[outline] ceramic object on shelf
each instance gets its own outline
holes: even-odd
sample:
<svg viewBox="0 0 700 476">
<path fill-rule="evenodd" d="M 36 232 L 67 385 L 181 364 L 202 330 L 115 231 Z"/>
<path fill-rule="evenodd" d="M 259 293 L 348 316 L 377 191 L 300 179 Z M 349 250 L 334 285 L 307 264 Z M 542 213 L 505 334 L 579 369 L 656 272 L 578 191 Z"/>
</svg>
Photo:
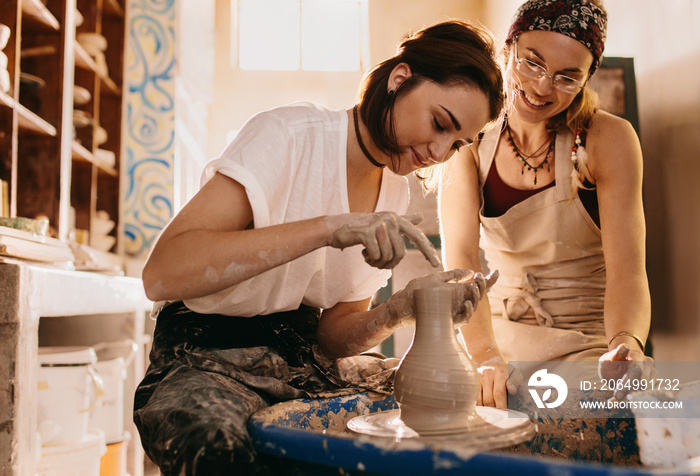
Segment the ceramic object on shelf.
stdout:
<svg viewBox="0 0 700 476">
<path fill-rule="evenodd" d="M 74 229 L 72 233 L 72 237 L 73 241 L 80 244 L 87 245 L 89 244 L 89 232 L 88 230 L 80 229 Z"/>
<path fill-rule="evenodd" d="M 33 75 L 26 73 L 22 72 L 20 75 L 20 85 L 24 88 L 30 90 L 34 90 L 42 88 L 47 84 L 43 79 Z"/>
<path fill-rule="evenodd" d="M 79 128 L 90 126 L 93 122 L 91 115 L 85 111 L 79 110 L 73 110 L 73 123 L 74 127 Z"/>
<path fill-rule="evenodd" d="M 0 23 L 0 50 L 4 49 L 6 46 L 9 40 L 11 33 L 11 29 L 7 25 Z"/>
<path fill-rule="evenodd" d="M 45 45 L 41 46 L 38 46 L 27 48 L 22 49 L 21 54 L 21 58 L 33 57 L 38 56 L 53 55 L 57 53 L 57 48 L 53 45 Z"/>
<path fill-rule="evenodd" d="M 86 51 L 89 55 L 94 57 L 103 52 L 107 49 L 107 39 L 102 35 L 98 33 L 79 33 L 76 38 L 78 42 Z"/>
<path fill-rule="evenodd" d="M 11 84 L 9 73 L 6 69 L 0 68 L 0 90 L 1 90 L 6 93 L 10 90 Z"/>
<path fill-rule="evenodd" d="M 113 246 L 116 242 L 116 238 L 110 235 L 96 235 L 92 234 L 89 238 L 91 246 L 101 251 L 109 251 Z"/>
<path fill-rule="evenodd" d="M 95 157 L 102 163 L 108 166 L 112 167 L 116 165 L 116 154 L 112 151 L 104 149 L 97 148 L 94 152 Z"/>
<path fill-rule="evenodd" d="M 90 102 L 91 98 L 91 92 L 86 88 L 75 85 L 73 91 L 73 99 L 75 105 L 85 105 Z"/>
<path fill-rule="evenodd" d="M 94 135 L 94 141 L 95 145 L 100 146 L 106 142 L 108 138 L 108 134 L 105 128 L 99 126 L 95 128 Z"/>
<path fill-rule="evenodd" d="M 108 68 L 106 60 L 106 57 L 104 53 L 100 51 L 95 54 L 94 57 L 97 68 L 98 73 L 102 74 L 104 76 L 109 76 Z"/>
<path fill-rule="evenodd" d="M 100 235 L 106 235 L 111 232 L 115 225 L 115 221 L 111 220 L 108 213 L 102 210 L 97 211 L 91 222 L 91 229 L 93 234 Z"/>
</svg>

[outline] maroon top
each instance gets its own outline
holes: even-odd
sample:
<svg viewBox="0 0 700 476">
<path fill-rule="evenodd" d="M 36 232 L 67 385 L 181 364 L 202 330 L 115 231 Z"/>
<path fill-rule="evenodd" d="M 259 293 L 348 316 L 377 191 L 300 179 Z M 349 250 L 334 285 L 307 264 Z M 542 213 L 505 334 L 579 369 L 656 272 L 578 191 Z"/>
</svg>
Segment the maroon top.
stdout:
<svg viewBox="0 0 700 476">
<path fill-rule="evenodd" d="M 554 186 L 555 182 L 554 180 L 548 184 L 536 189 L 528 190 L 523 190 L 514 188 L 504 183 L 498 172 L 494 161 L 490 169 L 483 187 L 484 201 L 484 215 L 488 217 L 497 217 L 502 215 L 513 206 L 542 191 Z M 598 227 L 600 227 L 600 222 L 598 206 L 597 195 L 595 190 L 585 190 L 579 189 L 579 196 L 585 208 L 589 215 Z"/>
</svg>

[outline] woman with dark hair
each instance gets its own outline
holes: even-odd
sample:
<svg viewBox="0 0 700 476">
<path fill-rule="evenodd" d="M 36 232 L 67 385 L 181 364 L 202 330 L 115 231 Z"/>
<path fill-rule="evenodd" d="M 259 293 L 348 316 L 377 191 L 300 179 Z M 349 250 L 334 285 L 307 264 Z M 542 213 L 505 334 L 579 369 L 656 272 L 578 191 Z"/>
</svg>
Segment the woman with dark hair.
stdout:
<svg viewBox="0 0 700 476">
<path fill-rule="evenodd" d="M 650 361 L 643 353 L 650 324 L 650 299 L 645 266 L 645 223 L 642 204 L 642 157 L 638 137 L 629 122 L 597 109 L 595 94 L 586 85 L 601 62 L 608 16 L 599 0 L 529 0 L 520 7 L 509 30 L 504 50 L 506 58 L 506 118 L 451 164 L 450 182 L 441 193 L 440 206 L 445 266 L 482 270 L 480 248 L 487 269 L 498 269 L 500 278 L 462 333 L 471 356 L 480 369 L 482 388 L 481 404 L 506 407 L 508 361 L 598 361 L 602 378 L 622 378 L 631 362 Z"/>
<path fill-rule="evenodd" d="M 391 391 L 393 363 L 367 356 L 354 357 L 380 343 L 396 329 L 413 323 L 412 292 L 417 288 L 448 282 L 454 287 L 456 323 L 468 318 L 489 284 L 482 275 L 464 270 L 452 270 L 417 278 L 382 304 L 370 309 L 370 297 L 387 282 L 391 270 L 405 255 L 404 236 L 413 242 L 436 268 L 440 264 L 437 252 L 416 226 L 419 217 L 403 216 L 408 206 L 408 185 L 405 176 L 448 160 L 456 150 L 473 142 L 486 125 L 498 117 L 503 104 L 502 79 L 489 34 L 467 23 L 452 21 L 425 28 L 404 41 L 395 56 L 371 70 L 364 83 L 358 105 L 348 110 L 330 110 L 311 103 L 298 103 L 262 112 L 248 121 L 222 155 L 205 166 L 201 189 L 166 228 L 153 248 L 142 274 L 146 293 L 155 302 L 156 322 L 150 367 L 135 396 L 135 418 L 146 453 L 166 475 L 256 474 L 265 471 L 254 453 L 245 424 L 252 413 L 275 402 L 297 398 L 346 394 L 368 389 Z M 360 378 L 349 373 L 346 358 L 364 370 Z"/>
</svg>

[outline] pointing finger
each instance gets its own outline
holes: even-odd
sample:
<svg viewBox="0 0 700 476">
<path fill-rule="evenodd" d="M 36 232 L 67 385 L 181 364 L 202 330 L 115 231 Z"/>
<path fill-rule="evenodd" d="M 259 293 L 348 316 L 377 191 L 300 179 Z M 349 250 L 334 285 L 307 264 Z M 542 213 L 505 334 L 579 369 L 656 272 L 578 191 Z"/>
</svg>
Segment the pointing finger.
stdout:
<svg viewBox="0 0 700 476">
<path fill-rule="evenodd" d="M 422 222 L 424 217 L 422 213 L 413 213 L 415 214 L 405 215 L 401 218 L 403 218 L 415 225 L 416 225 Z"/>
<path fill-rule="evenodd" d="M 471 271 L 457 268 L 455 269 L 449 270 L 436 274 L 439 276 L 446 282 L 461 283 L 467 281 L 467 277 L 472 273 Z"/>
<path fill-rule="evenodd" d="M 613 357 L 613 360 L 616 361 L 620 360 L 622 361 L 626 360 L 627 357 L 630 351 L 630 348 L 625 343 L 618 348 L 616 353 Z"/>
<path fill-rule="evenodd" d="M 420 250 L 433 267 L 439 267 L 441 264 L 438 253 L 424 233 L 411 222 L 403 217 L 400 221 L 400 232 L 409 239 L 419 251 Z"/>
<path fill-rule="evenodd" d="M 496 282 L 499 276 L 499 274 L 498 270 L 494 270 L 486 276 L 485 275 L 486 286 L 486 290 L 490 289 Z"/>
</svg>

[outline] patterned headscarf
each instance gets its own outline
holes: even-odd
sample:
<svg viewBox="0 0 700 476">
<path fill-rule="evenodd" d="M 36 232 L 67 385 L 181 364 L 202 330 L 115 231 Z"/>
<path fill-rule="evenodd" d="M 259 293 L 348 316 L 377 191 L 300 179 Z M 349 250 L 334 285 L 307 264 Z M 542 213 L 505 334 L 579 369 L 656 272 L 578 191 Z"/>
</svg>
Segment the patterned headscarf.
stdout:
<svg viewBox="0 0 700 476">
<path fill-rule="evenodd" d="M 607 15 L 604 10 L 587 0 L 529 0 L 518 9 L 508 33 L 507 42 L 511 42 L 515 36 L 526 31 L 541 30 L 557 32 L 575 39 L 587 47 L 593 55 L 594 59 L 591 70 L 591 74 L 597 69 L 603 52 L 606 35 Z"/>
</svg>

